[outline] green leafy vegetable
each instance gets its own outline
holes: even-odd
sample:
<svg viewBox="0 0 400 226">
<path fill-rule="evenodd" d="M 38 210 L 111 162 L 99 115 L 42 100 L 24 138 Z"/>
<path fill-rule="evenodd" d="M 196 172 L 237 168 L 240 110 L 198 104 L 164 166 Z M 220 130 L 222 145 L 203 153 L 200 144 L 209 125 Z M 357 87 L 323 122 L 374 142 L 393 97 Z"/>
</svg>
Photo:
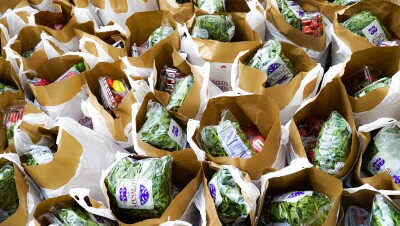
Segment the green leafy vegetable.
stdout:
<svg viewBox="0 0 400 226">
<path fill-rule="evenodd" d="M 400 225 L 400 210 L 391 205 L 384 197 L 383 195 L 379 194 L 377 194 L 374 199 L 372 207 L 372 212 L 370 225 L 373 226 L 393 226 Z"/>
<path fill-rule="evenodd" d="M 226 157 L 237 158 L 239 157 L 244 159 L 249 158 L 255 154 L 247 138 L 246 134 L 242 131 L 238 122 L 233 116 L 230 120 L 224 116 L 232 114 L 229 110 L 224 109 L 222 112 L 222 119 L 219 123 L 219 125 L 212 125 L 204 127 L 201 133 L 201 143 L 206 153 L 207 153 L 214 157 Z"/>
<path fill-rule="evenodd" d="M 4 221 L 13 214 L 15 213 L 18 208 L 19 204 L 19 199 L 17 191 L 15 177 L 14 168 L 12 164 L 10 163 L 6 163 L 0 170 L 0 223 Z"/>
<path fill-rule="evenodd" d="M 302 28 L 301 18 L 304 13 L 304 11 L 298 4 L 293 1 L 283 0 L 277 0 L 277 4 L 282 16 L 287 23 L 288 23 L 295 28 L 301 30 Z"/>
<path fill-rule="evenodd" d="M 150 36 L 148 40 L 149 46 L 149 48 L 151 48 L 162 40 L 166 38 L 174 32 L 174 28 L 172 27 L 167 19 L 164 19 L 160 27 L 155 30 Z"/>
<path fill-rule="evenodd" d="M 211 14 L 225 12 L 225 0 L 197 0 L 196 5 L 201 9 L 206 11 Z"/>
<path fill-rule="evenodd" d="M 234 179 L 231 173 L 228 168 L 222 166 L 213 176 L 208 185 L 210 192 L 215 204 L 219 218 L 224 225 L 231 225 L 235 223 L 239 225 L 247 219 L 249 215 L 249 211 L 246 206 L 246 202 L 241 191 L 240 187 Z M 243 179 L 243 173 L 236 168 L 234 168 L 240 175 Z"/>
<path fill-rule="evenodd" d="M 171 186 L 172 162 L 172 158 L 170 155 L 160 158 L 136 159 L 128 157 L 121 159 L 112 169 L 105 179 L 105 184 L 108 190 L 108 195 L 110 199 L 110 203 L 111 209 L 116 217 L 125 223 L 132 223 L 149 218 L 159 218 L 170 204 L 172 191 Z"/>
<path fill-rule="evenodd" d="M 34 146 L 32 150 L 26 154 L 26 164 L 29 166 L 34 166 L 48 163 L 52 161 L 54 157 L 54 151 L 50 150 L 51 149 L 45 146 Z"/>
<path fill-rule="evenodd" d="M 356 3 L 360 1 L 358 0 L 336 0 L 332 2 L 335 4 L 344 6 L 348 6 Z"/>
<path fill-rule="evenodd" d="M 369 40 L 372 44 L 377 45 L 381 42 L 383 41 L 387 41 L 392 38 L 391 37 L 390 33 L 388 31 L 385 26 L 381 23 L 377 17 L 372 14 L 372 12 L 368 11 L 363 11 L 359 13 L 354 15 L 344 22 L 342 24 L 344 27 L 356 34 L 363 37 L 367 37 L 365 33 L 371 32 L 376 36 L 375 40 Z M 370 24 L 377 20 L 377 25 L 372 27 L 367 30 L 369 31 L 363 31 L 363 29 L 372 25 Z M 379 26 L 383 31 L 383 33 L 379 37 L 377 36 L 380 32 L 379 33 L 380 29 L 376 26 Z"/>
<path fill-rule="evenodd" d="M 72 226 L 112 226 L 117 225 L 117 223 L 108 219 L 98 216 L 96 216 L 88 212 L 80 206 L 74 206 L 61 202 L 60 202 L 53 205 L 49 208 L 50 214 L 47 213 L 38 219 L 43 222 L 43 216 L 47 221 L 49 223 L 56 223 L 57 225 Z"/>
<path fill-rule="evenodd" d="M 379 88 L 386 87 L 390 86 L 391 82 L 391 78 L 390 78 L 385 77 L 380 79 L 365 87 L 359 91 L 355 94 L 354 93 L 354 98 L 356 99 L 360 98 L 364 96 L 368 93 L 374 90 Z"/>
<path fill-rule="evenodd" d="M 352 133 L 350 127 L 348 123 L 337 111 L 333 111 L 327 120 L 323 125 L 317 140 L 317 144 L 315 149 L 314 162 L 315 166 L 323 171 L 332 175 L 338 174 L 342 169 L 348 156 L 351 147 L 351 143 Z"/>
<path fill-rule="evenodd" d="M 311 191 L 297 191 L 285 193 L 274 197 L 269 197 L 264 204 L 262 211 L 259 226 L 268 226 L 274 223 L 286 223 L 289 225 L 314 226 L 319 226 L 323 224 L 332 206 L 332 201 L 324 194 Z"/>
<path fill-rule="evenodd" d="M 183 78 L 179 79 L 177 79 L 177 83 L 172 92 L 169 99 L 169 102 L 166 108 L 169 110 L 174 111 L 178 111 L 184 101 L 186 97 L 193 85 L 194 81 L 194 77 L 192 75 L 188 75 Z"/>
<path fill-rule="evenodd" d="M 149 101 L 148 106 L 148 110 L 146 114 L 147 119 L 138 133 L 139 139 L 159 149 L 170 151 L 174 151 L 181 150 L 187 147 L 186 135 L 182 128 L 173 120 L 168 112 L 161 104 L 154 102 Z"/>
<path fill-rule="evenodd" d="M 265 43 L 264 43 L 262 47 L 258 49 L 256 53 L 247 61 L 247 65 L 257 69 L 264 73 L 268 75 L 267 85 L 274 86 L 272 85 L 284 84 L 290 82 L 298 72 L 290 60 L 286 57 L 282 51 L 282 47 L 280 43 L 276 39 L 272 39 Z M 280 71 L 277 69 L 282 69 L 283 73 L 280 73 L 279 76 L 276 76 L 276 71 Z"/>
<path fill-rule="evenodd" d="M 5 93 L 3 92 L 10 91 L 15 93 L 19 90 L 17 88 L 10 86 L 8 86 L 0 82 L 0 94 Z"/>
<path fill-rule="evenodd" d="M 400 128 L 395 124 L 391 124 L 380 129 L 371 142 L 368 148 L 363 155 L 362 162 L 362 166 L 363 170 L 373 175 L 376 175 L 384 172 L 388 172 L 393 178 L 396 184 L 400 184 L 400 172 L 398 166 L 397 168 L 400 157 L 398 150 L 400 143 Z"/>
<path fill-rule="evenodd" d="M 196 22 L 192 31 L 192 36 L 195 38 L 210 39 L 222 42 L 227 42 L 231 41 L 235 33 L 235 26 L 232 18 L 230 15 L 224 16 L 226 15 L 204 15 L 196 17 Z"/>
</svg>

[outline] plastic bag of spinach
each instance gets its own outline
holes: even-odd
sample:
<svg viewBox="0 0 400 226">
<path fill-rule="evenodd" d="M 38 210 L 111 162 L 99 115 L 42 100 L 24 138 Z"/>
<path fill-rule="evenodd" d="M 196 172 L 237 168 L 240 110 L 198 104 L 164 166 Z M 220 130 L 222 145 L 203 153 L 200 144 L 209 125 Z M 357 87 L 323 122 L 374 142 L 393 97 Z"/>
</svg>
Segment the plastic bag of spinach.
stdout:
<svg viewBox="0 0 400 226">
<path fill-rule="evenodd" d="M 19 199 L 17 191 L 15 178 L 14 169 L 13 165 L 10 163 L 6 163 L 0 170 L 0 223 L 4 221 L 13 214 L 15 213 L 18 208 L 19 204 Z"/>
<path fill-rule="evenodd" d="M 146 116 L 146 121 L 138 133 L 139 139 L 159 149 L 170 151 L 175 151 L 184 149 L 188 146 L 186 136 L 186 134 L 176 121 L 172 119 L 172 118 L 166 109 L 160 104 L 155 102 L 149 101 Z"/>
<path fill-rule="evenodd" d="M 399 145 L 400 147 L 400 129 L 397 124 L 391 124 L 380 129 L 373 139 L 370 145 L 363 155 L 362 164 L 363 170 L 373 175 L 376 175 L 384 172 L 388 172 L 392 176 L 395 183 L 400 185 L 400 169 L 399 164 L 400 156 L 398 150 Z"/>
<path fill-rule="evenodd" d="M 337 0 L 333 1 L 333 3 L 338 5 L 347 6 L 354 4 L 360 1 L 361 0 Z"/>
<path fill-rule="evenodd" d="M 168 155 L 161 158 L 135 159 L 128 157 L 121 159 L 111 170 L 105 179 L 105 184 L 107 188 L 111 209 L 117 218 L 125 223 L 132 223 L 150 218 L 159 218 L 164 212 L 169 205 L 172 199 L 171 177 L 172 171 L 172 157 Z"/>
<path fill-rule="evenodd" d="M 400 210 L 391 205 L 382 194 L 377 194 L 374 199 L 372 207 L 372 211 L 370 225 L 373 226 L 395 226 L 400 225 Z"/>
<path fill-rule="evenodd" d="M 208 186 L 216 208 L 218 216 L 223 225 L 242 225 L 239 223 L 244 223 L 248 217 L 250 212 L 249 205 L 243 195 L 243 192 L 239 186 L 237 180 L 236 182 L 232 174 L 232 173 L 236 173 L 243 180 L 243 173 L 235 167 L 231 167 L 231 171 L 227 166 L 222 166 L 212 177 L 208 184 Z"/>
<path fill-rule="evenodd" d="M 227 42 L 231 41 L 235 33 L 235 27 L 233 19 L 230 15 L 224 16 L 226 15 L 204 15 L 196 17 L 196 22 L 192 31 L 192 36 L 195 38 L 210 39 L 222 42 Z"/>
<path fill-rule="evenodd" d="M 71 205 L 61 202 L 52 205 L 49 209 L 49 213 L 46 213 L 37 218 L 41 225 L 60 225 L 73 226 L 77 225 L 92 226 L 116 226 L 117 223 L 106 218 L 94 215 L 88 212 L 80 206 L 75 206 Z"/>
<path fill-rule="evenodd" d="M 214 157 L 224 157 L 237 158 L 239 157 L 245 159 L 252 157 L 255 154 L 247 138 L 246 134 L 242 131 L 238 122 L 229 110 L 223 109 L 221 112 L 221 120 L 218 125 L 212 125 L 204 127 L 201 133 L 201 143 L 206 153 L 210 154 Z"/>
<path fill-rule="evenodd" d="M 174 88 L 170 96 L 168 104 L 166 108 L 169 110 L 174 111 L 178 111 L 184 101 L 186 97 L 193 85 L 194 81 L 194 77 L 192 75 L 188 75 L 183 78 L 180 78 L 176 80 L 177 83 Z"/>
<path fill-rule="evenodd" d="M 372 91 L 379 88 L 386 87 L 390 86 L 391 82 L 391 78 L 385 77 L 380 79 L 365 87 L 352 96 L 356 99 L 363 97 L 363 96 Z"/>
<path fill-rule="evenodd" d="M 26 164 L 29 166 L 34 166 L 48 163 L 52 161 L 54 157 L 54 154 L 55 152 L 49 148 L 45 146 L 38 146 L 34 145 L 30 147 L 32 148 L 32 150 L 26 154 Z"/>
<path fill-rule="evenodd" d="M 268 197 L 262 209 L 259 226 L 266 226 L 278 224 L 287 225 L 315 226 L 323 224 L 332 206 L 332 201 L 324 194 L 313 191 L 293 191 L 278 195 L 274 197 Z"/>
<path fill-rule="evenodd" d="M 352 132 L 349 124 L 337 111 L 333 111 L 329 117 L 324 123 L 318 136 L 316 147 L 314 151 L 314 165 L 318 168 L 327 173 L 334 175 L 338 174 L 342 169 L 350 151 L 351 146 Z"/>
<path fill-rule="evenodd" d="M 287 23 L 288 23 L 295 28 L 300 30 L 302 29 L 302 25 L 301 21 L 304 14 L 304 11 L 296 2 L 287 0 L 277 0 L 277 4 L 282 16 Z"/>
<path fill-rule="evenodd" d="M 255 68 L 265 73 L 268 77 L 266 82 L 266 86 L 272 86 L 289 83 L 294 77 L 297 73 L 296 69 L 290 60 L 286 57 L 282 51 L 282 47 L 280 43 L 276 39 L 272 39 L 265 43 L 264 43 L 262 47 L 258 49 L 256 53 L 250 58 L 246 64 L 251 67 Z"/>
<path fill-rule="evenodd" d="M 166 38 L 174 32 L 174 28 L 173 28 L 168 20 L 169 19 L 164 18 L 160 27 L 159 27 L 151 34 L 146 43 L 141 46 L 142 48 L 149 49 L 158 43 L 162 40 Z"/>
<path fill-rule="evenodd" d="M 385 26 L 381 23 L 377 17 L 373 15 L 371 11 L 363 11 L 359 13 L 354 15 L 350 18 L 341 24 L 344 26 L 344 27 L 360 36 L 367 38 L 372 45 L 379 45 L 381 42 L 390 40 L 391 36 Z"/>
<path fill-rule="evenodd" d="M 225 0 L 197 0 L 196 5 L 198 7 L 201 9 L 206 11 L 211 14 L 225 12 Z"/>
</svg>

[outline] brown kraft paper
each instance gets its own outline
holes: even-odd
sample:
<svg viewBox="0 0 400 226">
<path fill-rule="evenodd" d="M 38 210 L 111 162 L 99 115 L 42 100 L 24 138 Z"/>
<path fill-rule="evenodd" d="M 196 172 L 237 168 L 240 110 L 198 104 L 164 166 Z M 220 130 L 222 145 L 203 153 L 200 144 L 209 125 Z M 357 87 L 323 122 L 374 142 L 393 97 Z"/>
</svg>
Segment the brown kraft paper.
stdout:
<svg viewBox="0 0 400 226">
<path fill-rule="evenodd" d="M 182 24 L 190 20 L 194 13 L 194 7 L 192 2 L 182 3 L 184 4 L 179 4 L 174 0 L 159 0 L 160 9 L 163 10 L 169 11 L 173 16 L 175 21 Z"/>
<path fill-rule="evenodd" d="M 66 102 L 70 100 L 82 90 L 82 86 L 85 85 L 84 74 L 83 72 L 70 78 L 64 79 L 57 82 L 53 82 L 56 80 L 69 69 L 75 65 L 79 63 L 84 61 L 80 56 L 65 56 L 54 58 L 46 62 L 37 69 L 38 75 L 35 77 L 44 78 L 51 84 L 44 86 L 36 86 L 30 83 L 28 83 L 35 97 L 41 106 L 54 106 L 59 105 Z M 89 67 L 85 64 L 86 69 Z M 32 78 L 36 76 L 30 75 Z"/>
<path fill-rule="evenodd" d="M 203 59 L 209 62 L 232 63 L 236 57 L 239 53 L 239 52 L 254 48 L 260 44 L 261 40 L 257 32 L 253 31 L 250 26 L 247 22 L 245 13 L 217 13 L 214 15 L 231 15 L 235 26 L 235 33 L 231 41 L 232 42 L 221 42 L 214 40 L 208 40 L 197 38 L 193 38 L 194 43 L 196 44 L 196 48 L 198 48 L 200 55 Z M 191 20 L 187 22 L 189 33 L 192 33 L 192 30 L 196 22 L 196 16 L 208 15 L 208 13 L 204 13 L 201 11 L 197 11 L 195 15 Z"/>
<path fill-rule="evenodd" d="M 247 3 L 246 4 L 246 0 L 226 0 L 225 3 L 225 12 L 243 12 L 248 13 L 250 10 Z M 193 4 L 194 6 L 195 12 L 199 11 L 205 14 L 209 14 L 208 12 L 197 7 L 197 1 L 195 0 L 193 0 Z"/>
<path fill-rule="evenodd" d="M 13 10 L 18 8 L 22 8 L 26 6 L 30 6 L 28 1 L 26 0 L 20 0 L 18 4 L 11 8 Z M 26 12 L 19 12 L 15 14 L 20 17 L 27 25 L 29 21 L 28 20 L 29 14 Z M 6 0 L 2 0 L 0 3 L 0 7 L 8 7 L 7 6 L 7 4 L 13 5 L 16 3 L 12 3 L 12 0 L 10 1 Z M 9 27 L 12 25 L 9 25 L 6 17 L 3 17 L 5 18 L 0 19 L 0 24 L 3 24 L 9 31 Z M 10 2 L 8 3 L 3 3 L 5 2 Z M 2 5 L 5 4 L 5 6 Z M 2 46 L 3 47 L 6 45 Z M 11 36 L 10 38 L 12 38 Z M 1 8 L 0 9 L 1 11 Z M 6 9 L 7 10 L 8 8 Z"/>
<path fill-rule="evenodd" d="M 135 43 L 139 47 L 145 43 L 153 32 L 162 25 L 163 19 L 166 18 L 174 29 L 173 33 L 158 43 L 143 54 L 138 57 L 128 57 L 129 62 L 134 66 L 138 67 L 151 68 L 153 67 L 153 62 L 154 58 L 158 55 L 160 49 L 163 44 L 168 43 L 176 49 L 180 49 L 180 40 L 176 22 L 174 21 L 173 17 L 169 11 L 161 10 L 156 11 L 144 12 L 136 13 L 127 19 L 126 23 L 128 40 L 127 38 L 126 44 L 128 49 L 128 55 L 132 56 L 131 47 Z M 144 20 L 147 23 L 143 23 Z"/>
<path fill-rule="evenodd" d="M 160 218 L 155 218 L 144 220 L 140 222 L 132 223 L 124 223 L 124 219 L 118 219 L 116 216 L 119 225 L 124 226 L 157 226 L 163 222 L 170 221 L 179 220 L 182 216 L 195 194 L 199 188 L 202 181 L 201 163 L 196 160 L 191 160 L 183 159 L 177 156 L 173 157 L 172 170 L 172 179 L 171 183 L 180 189 L 179 193 L 172 201 Z M 108 194 L 105 196 L 108 206 L 110 206 L 109 193 L 107 189 L 104 181 L 102 181 L 101 184 L 104 194 Z M 146 159 L 150 157 L 134 155 L 130 156 L 136 159 Z M 115 217 L 115 213 L 112 210 L 112 212 Z"/>
<path fill-rule="evenodd" d="M 162 157 L 170 154 L 173 158 L 177 157 L 180 159 L 187 159 L 196 160 L 197 157 L 192 148 L 187 148 L 177 151 L 168 151 L 159 149 L 141 140 L 138 135 L 133 139 L 136 139 L 139 147 L 146 152 L 147 155 L 153 157 Z M 137 135 L 147 119 L 146 116 L 149 101 L 157 102 L 164 106 L 162 102 L 154 96 L 151 92 L 146 95 L 142 104 L 141 105 L 135 120 L 136 120 L 136 129 Z M 189 121 L 189 118 L 179 113 L 169 112 L 171 117 L 181 126 L 184 131 L 186 131 L 187 122 Z"/>
<path fill-rule="evenodd" d="M 314 116 L 323 120 L 327 120 L 332 111 L 336 110 L 348 123 L 350 125 L 352 132 L 352 139 L 351 148 L 343 169 L 339 173 L 333 176 L 341 179 L 345 178 L 351 171 L 355 164 L 357 160 L 360 145 L 359 140 L 357 136 L 356 128 L 352 112 L 351 106 L 348 100 L 346 91 L 339 78 L 335 78 L 323 88 L 317 96 L 310 102 L 296 113 L 293 118 L 294 122 L 297 126 L 304 122 L 309 116 Z M 303 147 L 298 154 L 301 157 L 306 157 L 306 154 Z M 293 136 L 293 139 L 297 138 L 298 140 L 301 136 Z M 303 143 L 299 139 L 296 144 Z"/>
<path fill-rule="evenodd" d="M 301 84 L 301 82 L 307 74 L 310 71 L 317 66 L 317 63 L 312 60 L 300 47 L 284 42 L 280 42 L 282 47 L 282 52 L 293 64 L 297 68 L 298 73 L 289 83 L 276 86 L 265 88 L 265 84 L 268 76 L 259 70 L 246 65 L 247 61 L 252 58 L 258 49 L 262 47 L 262 44 L 251 50 L 239 59 L 239 88 L 247 92 L 269 96 L 273 98 L 282 110 L 287 104 L 290 103 Z M 317 78 L 305 87 L 304 97 L 308 97 L 313 91 L 316 85 Z"/>
<path fill-rule="evenodd" d="M 372 0 L 368 1 L 363 1 L 355 4 L 342 11 L 338 12 L 333 23 L 334 31 L 335 33 L 350 49 L 353 52 L 361 50 L 368 48 L 374 47 L 375 46 L 365 38 L 358 35 L 352 32 L 341 25 L 344 22 L 352 16 L 363 11 L 371 11 L 388 30 L 390 34 L 400 37 L 400 20 L 397 18 L 400 18 L 400 6 L 393 3 L 387 1 L 377 0 Z"/>
<path fill-rule="evenodd" d="M 14 171 L 14 175 L 16 184 L 17 192 L 19 200 L 19 204 L 17 209 L 15 213 L 10 216 L 4 221 L 0 224 L 0 226 L 5 226 L 26 225 L 28 222 L 28 207 L 27 194 L 29 190 L 29 186 L 25 180 L 24 176 L 18 167 L 15 163 L 13 163 Z M 10 162 L 6 159 L 2 158 L 1 160 L 0 158 L 0 168 L 4 166 L 7 162 Z"/>
<path fill-rule="evenodd" d="M 286 192 L 295 191 L 313 191 L 325 194 L 328 197 L 332 200 L 332 205 L 324 223 L 321 225 L 325 226 L 329 226 L 336 225 L 337 217 L 339 213 L 341 193 L 342 193 L 342 185 L 341 181 L 336 178 L 329 175 L 319 170 L 315 167 L 311 167 L 289 175 L 272 178 L 266 181 L 265 188 L 266 190 L 261 191 L 261 195 L 259 201 L 259 205 L 257 213 L 256 226 L 260 220 L 262 209 L 266 200 L 266 197 L 278 195 Z"/>
<path fill-rule="evenodd" d="M 325 29 L 322 37 L 315 37 L 306 35 L 300 30 L 293 27 L 288 23 L 285 20 L 282 16 L 277 5 L 276 0 L 267 1 L 266 10 L 266 14 L 267 20 L 275 26 L 279 31 L 283 35 L 295 44 L 305 48 L 320 52 L 326 48 L 326 34 Z M 310 0 L 297 0 L 296 2 L 302 7 L 304 11 L 321 11 L 319 4 L 317 2 Z"/>
<path fill-rule="evenodd" d="M 136 101 L 131 90 L 123 99 L 120 106 L 113 110 L 116 116 L 115 120 L 111 114 L 106 111 L 102 105 L 99 91 L 100 87 L 98 80 L 98 78 L 105 76 L 110 76 L 108 77 L 124 80 L 127 85 L 129 85 L 129 83 L 125 73 L 121 70 L 120 65 L 121 64 L 119 61 L 114 63 L 106 63 L 102 62 L 98 64 L 91 70 L 85 73 L 85 79 L 87 84 L 89 88 L 88 92 L 89 94 L 89 101 L 100 114 L 104 119 L 109 130 L 115 140 L 120 141 L 128 141 L 128 137 L 126 137 L 124 133 L 124 129 L 128 123 L 132 122 L 132 112 L 131 105 Z"/>
<path fill-rule="evenodd" d="M 221 118 L 221 109 L 229 109 L 238 121 L 240 125 L 244 126 L 253 124 L 256 125 L 265 141 L 262 151 L 248 159 L 224 157 L 214 157 L 206 153 L 207 159 L 221 165 L 232 165 L 248 173 L 253 180 L 260 178 L 264 169 L 267 168 L 271 168 L 276 160 L 279 148 L 280 148 L 281 130 L 279 116 L 279 108 L 275 102 L 269 97 L 257 95 L 249 95 L 245 96 L 230 96 L 215 98 L 210 100 L 204 112 L 201 120 L 199 129 L 195 133 L 193 139 L 195 141 L 199 148 L 201 148 L 201 133 L 204 127 L 211 125 L 218 125 Z"/>
</svg>

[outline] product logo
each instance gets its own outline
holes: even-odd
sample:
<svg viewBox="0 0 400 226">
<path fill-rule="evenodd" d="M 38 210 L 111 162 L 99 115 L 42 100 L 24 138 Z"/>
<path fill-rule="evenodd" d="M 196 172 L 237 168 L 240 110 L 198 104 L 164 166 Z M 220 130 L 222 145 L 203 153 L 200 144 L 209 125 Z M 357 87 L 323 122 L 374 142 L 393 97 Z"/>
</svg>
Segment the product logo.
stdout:
<svg viewBox="0 0 400 226">
<path fill-rule="evenodd" d="M 295 192 L 291 194 L 288 198 L 292 198 L 302 195 L 304 195 L 304 191 L 297 191 L 299 192 Z"/>
<path fill-rule="evenodd" d="M 400 184 L 400 176 L 394 175 L 393 176 L 393 177 L 395 184 Z"/>
<path fill-rule="evenodd" d="M 146 204 L 149 199 L 149 193 L 147 189 L 144 185 L 140 185 L 140 203 L 142 206 Z"/>
<path fill-rule="evenodd" d="M 298 6 L 298 4 L 294 2 L 291 2 L 291 6 Z"/>
<path fill-rule="evenodd" d="M 173 125 L 172 132 L 177 138 L 179 134 L 179 130 L 178 127 L 174 126 Z"/>
<path fill-rule="evenodd" d="M 372 167 L 377 171 L 379 171 L 384 164 L 385 164 L 385 160 L 381 158 L 379 158 L 373 163 Z"/>
<path fill-rule="evenodd" d="M 280 66 L 282 64 L 276 63 L 271 64 L 268 68 L 268 74 L 270 74 L 277 70 Z"/>
<path fill-rule="evenodd" d="M 368 30 L 371 35 L 375 34 L 378 30 L 376 26 L 373 26 L 368 29 Z"/>
<path fill-rule="evenodd" d="M 124 186 L 120 188 L 119 191 L 119 197 L 120 201 L 126 203 L 127 201 L 127 188 Z"/>
<path fill-rule="evenodd" d="M 302 11 L 297 11 L 298 15 L 302 17 L 303 15 L 304 17 L 304 12 Z"/>
<path fill-rule="evenodd" d="M 214 185 L 212 184 L 210 184 L 209 187 L 209 189 L 211 193 L 211 195 L 214 201 L 216 200 L 216 189 Z"/>
<path fill-rule="evenodd" d="M 224 71 L 226 71 L 227 67 L 225 65 L 221 65 L 223 66 L 220 66 L 220 69 Z"/>
</svg>

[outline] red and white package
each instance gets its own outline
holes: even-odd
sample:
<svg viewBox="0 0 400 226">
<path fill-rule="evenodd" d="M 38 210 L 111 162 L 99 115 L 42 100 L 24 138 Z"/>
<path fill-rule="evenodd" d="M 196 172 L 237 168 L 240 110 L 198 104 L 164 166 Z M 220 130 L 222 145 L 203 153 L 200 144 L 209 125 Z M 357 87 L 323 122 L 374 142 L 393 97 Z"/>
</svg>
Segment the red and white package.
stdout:
<svg viewBox="0 0 400 226">
<path fill-rule="evenodd" d="M 245 126 L 241 127 L 242 131 L 246 134 L 248 140 L 255 154 L 260 153 L 261 153 L 263 147 L 265 142 L 265 140 L 262 136 L 258 129 L 255 125 L 247 125 L 249 126 Z"/>
<path fill-rule="evenodd" d="M 121 79 L 117 79 L 109 77 L 101 77 L 98 79 L 100 86 L 100 97 L 105 108 L 110 114 L 114 114 L 113 109 L 117 108 L 120 104 L 121 103 L 123 98 L 127 95 L 130 89 L 129 88 L 125 82 L 125 81 Z"/>
<path fill-rule="evenodd" d="M 323 35 L 324 30 L 324 26 L 321 13 L 317 11 L 313 11 L 315 12 L 305 12 L 302 18 L 302 31 L 304 34 L 316 37 L 319 37 Z"/>
</svg>

